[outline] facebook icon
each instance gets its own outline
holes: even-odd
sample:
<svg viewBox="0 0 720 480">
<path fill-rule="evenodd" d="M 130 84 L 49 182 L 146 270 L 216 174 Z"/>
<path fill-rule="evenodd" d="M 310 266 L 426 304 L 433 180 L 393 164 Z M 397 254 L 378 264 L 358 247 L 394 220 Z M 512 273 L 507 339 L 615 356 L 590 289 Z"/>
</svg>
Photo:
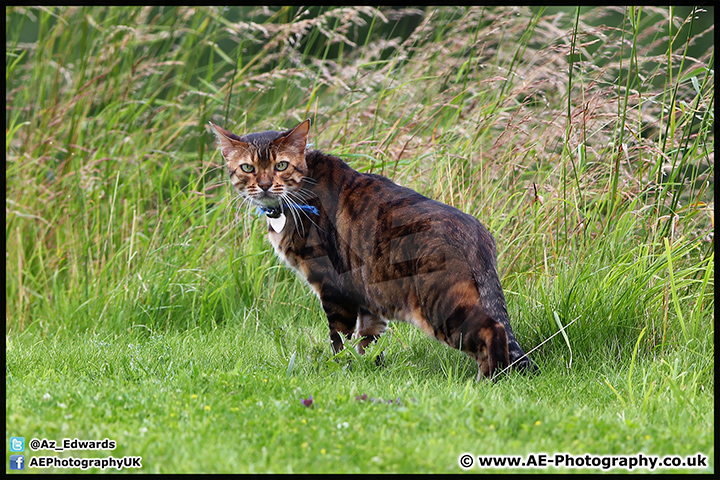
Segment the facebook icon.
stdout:
<svg viewBox="0 0 720 480">
<path fill-rule="evenodd" d="M 10 469 L 13 470 L 24 470 L 24 455 L 11 455 L 10 458 Z"/>
</svg>

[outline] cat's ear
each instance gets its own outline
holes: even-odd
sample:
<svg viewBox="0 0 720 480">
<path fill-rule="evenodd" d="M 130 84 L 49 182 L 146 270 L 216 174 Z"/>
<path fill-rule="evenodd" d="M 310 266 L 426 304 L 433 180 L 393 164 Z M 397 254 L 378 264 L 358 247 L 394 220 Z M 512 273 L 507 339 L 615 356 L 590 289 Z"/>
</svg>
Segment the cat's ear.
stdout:
<svg viewBox="0 0 720 480">
<path fill-rule="evenodd" d="M 311 120 L 307 119 L 284 136 L 274 142 L 284 151 L 286 151 L 299 156 L 304 154 L 307 142 L 307 137 L 309 129 L 310 121 Z"/>
<path fill-rule="evenodd" d="M 213 128 L 220 143 L 221 149 L 223 156 L 227 158 L 230 151 L 240 148 L 244 149 L 248 148 L 248 144 L 239 140 L 237 136 L 219 126 L 209 122 Z"/>
</svg>

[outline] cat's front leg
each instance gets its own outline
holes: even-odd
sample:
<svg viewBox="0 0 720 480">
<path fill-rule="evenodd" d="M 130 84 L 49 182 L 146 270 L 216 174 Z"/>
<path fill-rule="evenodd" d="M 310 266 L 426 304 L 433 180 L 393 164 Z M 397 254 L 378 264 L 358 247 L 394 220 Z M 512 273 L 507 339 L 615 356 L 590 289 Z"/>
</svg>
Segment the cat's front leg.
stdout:
<svg viewBox="0 0 720 480">
<path fill-rule="evenodd" d="M 358 306 L 344 296 L 337 290 L 331 287 L 324 285 L 321 290 L 320 297 L 322 305 L 328 320 L 329 334 L 333 349 L 335 354 L 344 348 L 344 342 L 350 339 L 355 329 L 357 322 L 358 310 Z"/>
<path fill-rule="evenodd" d="M 364 354 L 368 345 L 379 338 L 387 328 L 388 321 L 381 317 L 374 315 L 365 308 L 360 308 L 358 315 L 357 337 L 361 338 L 357 348 L 360 355 Z M 382 352 L 375 358 L 378 365 L 382 363 L 384 356 Z"/>
</svg>

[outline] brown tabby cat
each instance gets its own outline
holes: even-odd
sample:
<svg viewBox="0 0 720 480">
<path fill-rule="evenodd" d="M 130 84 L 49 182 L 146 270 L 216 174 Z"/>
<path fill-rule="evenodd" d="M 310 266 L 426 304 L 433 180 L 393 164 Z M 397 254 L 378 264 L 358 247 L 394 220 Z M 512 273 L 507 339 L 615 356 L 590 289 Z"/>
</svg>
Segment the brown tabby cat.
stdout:
<svg viewBox="0 0 720 480">
<path fill-rule="evenodd" d="M 434 201 L 378 175 L 357 172 L 339 158 L 306 148 L 309 124 L 308 120 L 285 132 L 269 131 L 238 136 L 210 123 L 217 133 L 232 183 L 242 196 L 267 216 L 269 239 L 279 257 L 306 280 L 318 296 L 327 316 L 333 349 L 338 352 L 354 332 L 361 338 L 358 347 L 360 353 L 385 331 L 389 318 L 412 323 L 434 338 L 469 354 L 479 365 L 478 378 L 491 377 L 503 367 L 512 364 L 521 369 L 536 370 L 536 366 L 525 354 L 514 337 L 496 267 L 496 250 L 493 236 L 475 218 L 447 205 Z"/>
</svg>

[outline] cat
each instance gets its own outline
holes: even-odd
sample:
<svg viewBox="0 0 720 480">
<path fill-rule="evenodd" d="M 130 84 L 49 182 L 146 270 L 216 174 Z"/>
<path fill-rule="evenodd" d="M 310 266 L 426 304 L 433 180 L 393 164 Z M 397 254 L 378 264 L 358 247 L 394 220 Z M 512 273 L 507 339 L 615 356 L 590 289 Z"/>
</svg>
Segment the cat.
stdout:
<svg viewBox="0 0 720 480">
<path fill-rule="evenodd" d="M 384 332 L 390 319 L 408 322 L 420 328 L 431 337 L 465 352 L 479 364 L 477 379 L 491 378 L 510 365 L 524 371 L 535 371 L 538 367 L 524 353 L 513 334 L 497 270 L 495 241 L 489 231 L 474 217 L 401 186 L 382 176 L 355 171 L 341 159 L 306 147 L 310 121 L 306 120 L 294 128 L 284 131 L 267 131 L 238 136 L 212 123 L 233 185 L 243 198 L 267 217 L 269 239 L 277 255 L 306 281 L 320 300 L 327 318 L 333 351 L 337 354 L 353 334 L 361 339 L 356 347 L 360 354 Z"/>
</svg>

